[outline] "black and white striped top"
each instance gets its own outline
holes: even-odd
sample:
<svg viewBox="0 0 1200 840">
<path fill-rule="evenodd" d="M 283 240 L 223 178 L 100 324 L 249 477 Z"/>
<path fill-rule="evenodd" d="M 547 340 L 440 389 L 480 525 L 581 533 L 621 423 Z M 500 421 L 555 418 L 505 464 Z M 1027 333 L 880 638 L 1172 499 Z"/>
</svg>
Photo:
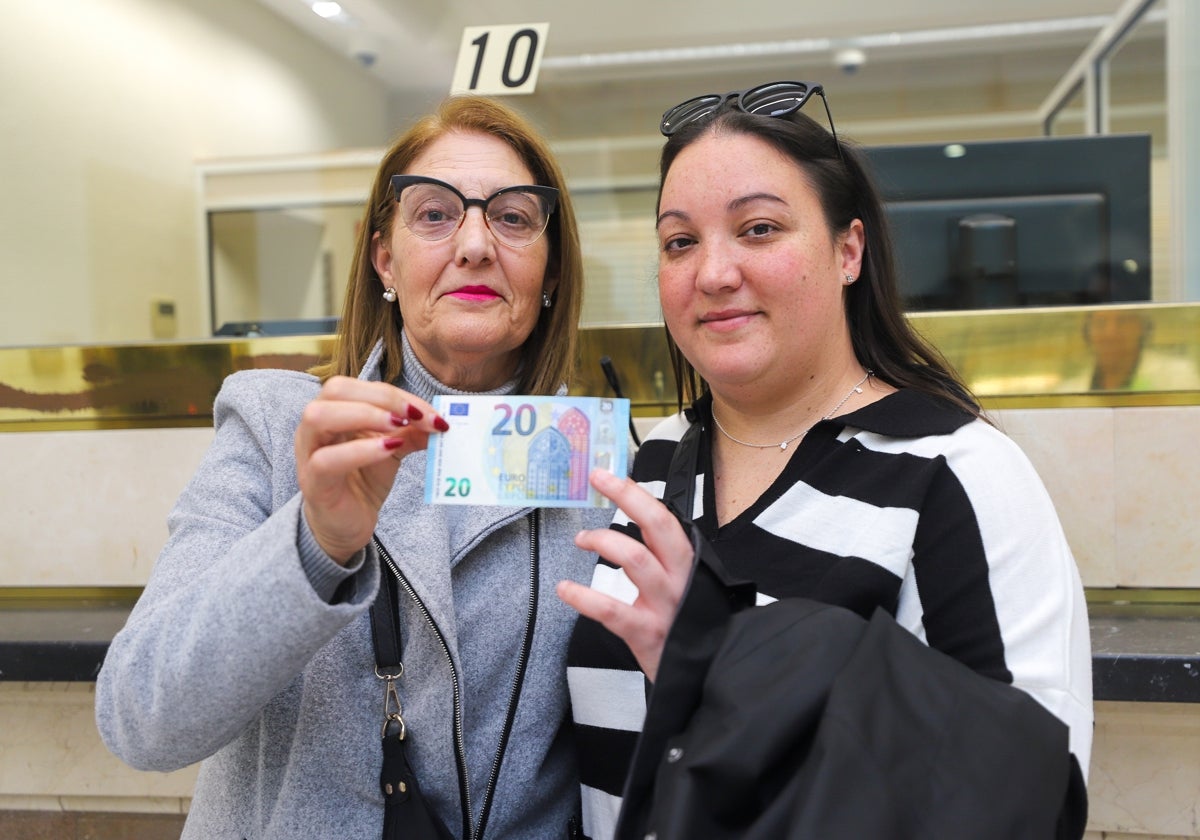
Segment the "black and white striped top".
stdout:
<svg viewBox="0 0 1200 840">
<path fill-rule="evenodd" d="M 759 604 L 787 597 L 804 597 L 849 608 L 868 618 L 877 606 L 885 607 L 911 633 L 980 673 L 1023 688 L 1069 726 L 1071 749 L 1086 777 L 1092 736 L 1091 661 L 1086 605 L 1078 571 L 1049 496 L 1029 460 L 1014 442 L 985 422 L 912 391 L 902 390 L 852 413 L 818 423 L 796 447 L 783 473 L 753 505 L 724 527 L 716 527 L 711 472 L 711 399 L 702 399 L 693 410 L 705 427 L 701 434 L 694 518 L 733 576 L 757 582 Z M 624 779 L 645 714 L 648 685 L 626 645 L 594 621 L 578 620 L 568 656 L 568 678 L 580 758 L 585 833 L 594 840 L 612 838 Z M 681 413 L 662 422 L 641 446 L 634 465 L 634 480 L 661 499 L 671 457 L 690 421 Z M 621 570 L 601 559 L 591 586 L 631 603 L 637 590 Z M 612 527 L 638 536 L 638 528 L 619 512 Z"/>
</svg>

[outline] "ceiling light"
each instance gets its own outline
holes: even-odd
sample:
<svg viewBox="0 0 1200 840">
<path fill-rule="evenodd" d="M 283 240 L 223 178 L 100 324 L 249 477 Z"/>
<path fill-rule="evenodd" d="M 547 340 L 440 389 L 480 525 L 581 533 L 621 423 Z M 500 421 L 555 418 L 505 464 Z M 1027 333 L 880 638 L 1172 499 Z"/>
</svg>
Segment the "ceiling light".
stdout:
<svg viewBox="0 0 1200 840">
<path fill-rule="evenodd" d="M 311 8 L 314 13 L 323 18 L 328 19 L 336 18 L 342 14 L 342 8 L 339 3 L 331 0 L 317 0 L 311 3 Z"/>
</svg>

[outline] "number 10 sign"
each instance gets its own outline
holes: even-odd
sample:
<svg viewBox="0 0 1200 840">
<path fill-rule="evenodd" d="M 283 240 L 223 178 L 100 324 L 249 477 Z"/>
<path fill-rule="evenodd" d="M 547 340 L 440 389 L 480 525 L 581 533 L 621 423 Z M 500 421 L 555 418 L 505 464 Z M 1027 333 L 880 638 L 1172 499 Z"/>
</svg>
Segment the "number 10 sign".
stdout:
<svg viewBox="0 0 1200 840">
<path fill-rule="evenodd" d="M 525 94 L 534 92 L 549 23 L 465 27 L 450 94 Z"/>
</svg>

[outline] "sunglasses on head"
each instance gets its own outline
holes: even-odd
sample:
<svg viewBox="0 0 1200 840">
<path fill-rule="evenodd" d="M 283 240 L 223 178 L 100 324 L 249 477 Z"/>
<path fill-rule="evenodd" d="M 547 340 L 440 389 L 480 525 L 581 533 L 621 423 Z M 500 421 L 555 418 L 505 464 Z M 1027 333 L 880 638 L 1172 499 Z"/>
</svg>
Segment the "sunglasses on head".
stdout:
<svg viewBox="0 0 1200 840">
<path fill-rule="evenodd" d="M 775 81 L 724 94 L 707 94 L 689 99 L 667 110 L 663 115 L 660 125 L 660 132 L 668 138 L 685 126 L 708 119 L 730 101 L 739 110 L 745 113 L 773 117 L 785 118 L 801 109 L 813 95 L 820 96 L 825 107 L 832 134 L 840 156 L 841 150 L 823 87 L 820 83 L 792 81 Z"/>
</svg>

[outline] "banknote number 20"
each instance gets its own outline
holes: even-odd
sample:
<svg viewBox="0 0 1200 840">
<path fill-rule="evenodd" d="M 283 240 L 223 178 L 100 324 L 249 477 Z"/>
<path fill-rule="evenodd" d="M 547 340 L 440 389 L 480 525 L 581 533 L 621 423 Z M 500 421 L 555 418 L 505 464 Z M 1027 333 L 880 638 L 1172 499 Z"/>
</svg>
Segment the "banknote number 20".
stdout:
<svg viewBox="0 0 1200 840">
<path fill-rule="evenodd" d="M 529 404 L 522 404 L 514 408 L 506 403 L 500 403 L 494 407 L 501 415 L 491 431 L 492 435 L 506 436 L 512 434 L 514 428 L 519 436 L 530 436 L 536 430 L 537 414 L 535 407 Z M 470 479 L 466 477 L 459 478 L 447 477 L 444 495 L 448 497 L 466 497 L 470 495 L 471 485 Z"/>
<path fill-rule="evenodd" d="M 492 430 L 492 435 L 511 435 L 512 431 L 509 428 L 510 423 L 519 436 L 529 436 L 536 430 L 537 414 L 535 407 L 530 404 L 521 404 L 514 409 L 506 403 L 498 403 L 493 409 L 501 415 Z"/>
<path fill-rule="evenodd" d="M 447 497 L 466 497 L 470 495 L 471 483 L 470 479 L 466 477 L 458 478 L 446 477 L 446 489 L 444 495 Z"/>
</svg>

